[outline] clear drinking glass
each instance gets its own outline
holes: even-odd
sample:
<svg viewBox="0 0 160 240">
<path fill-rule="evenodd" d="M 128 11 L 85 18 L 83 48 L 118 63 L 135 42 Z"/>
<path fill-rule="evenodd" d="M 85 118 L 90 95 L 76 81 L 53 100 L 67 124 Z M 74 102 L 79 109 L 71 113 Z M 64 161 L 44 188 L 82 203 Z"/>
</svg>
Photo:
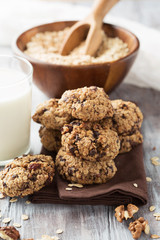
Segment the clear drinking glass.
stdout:
<svg viewBox="0 0 160 240">
<path fill-rule="evenodd" d="M 31 64 L 26 60 L 22 58 L 13 56 L 8 56 L 0 55 L 0 166 L 5 164 L 14 158 L 28 153 L 30 149 L 30 133 L 31 111 L 32 85 L 32 79 L 33 69 Z"/>
</svg>

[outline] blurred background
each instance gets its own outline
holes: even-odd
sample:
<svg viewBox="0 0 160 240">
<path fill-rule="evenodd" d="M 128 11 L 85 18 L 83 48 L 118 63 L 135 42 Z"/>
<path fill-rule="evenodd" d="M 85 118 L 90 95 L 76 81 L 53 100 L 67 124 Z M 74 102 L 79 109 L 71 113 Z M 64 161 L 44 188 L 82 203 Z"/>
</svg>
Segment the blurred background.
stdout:
<svg viewBox="0 0 160 240">
<path fill-rule="evenodd" d="M 65 0 L 61 1 L 51 0 L 0 0 L 0 32 L 1 30 L 0 39 L 0 45 L 10 45 L 12 38 L 16 33 L 34 25 L 39 24 L 46 22 L 58 20 L 73 19 L 80 19 L 84 17 L 89 11 L 89 9 L 93 3 L 93 0 Z M 109 16 L 118 17 L 138 22 L 147 26 L 160 30 L 160 0 L 120 0 L 120 2 L 110 11 Z"/>
</svg>

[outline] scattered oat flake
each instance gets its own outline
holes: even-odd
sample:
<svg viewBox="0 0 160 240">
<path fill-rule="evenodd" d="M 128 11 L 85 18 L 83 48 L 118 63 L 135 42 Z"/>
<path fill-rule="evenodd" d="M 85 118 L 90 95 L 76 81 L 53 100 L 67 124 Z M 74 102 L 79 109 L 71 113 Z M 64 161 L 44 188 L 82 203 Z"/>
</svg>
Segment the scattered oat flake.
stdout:
<svg viewBox="0 0 160 240">
<path fill-rule="evenodd" d="M 22 220 L 28 220 L 29 219 L 28 215 L 23 214 L 22 217 L 21 215 Z"/>
<path fill-rule="evenodd" d="M 16 198 L 11 198 L 9 202 L 13 203 L 18 201 L 18 199 Z"/>
<path fill-rule="evenodd" d="M 73 188 L 69 187 L 65 189 L 68 191 L 71 191 L 72 189 Z"/>
<path fill-rule="evenodd" d="M 158 161 L 159 159 L 159 157 L 155 156 L 156 157 L 152 157 L 151 160 L 152 161 Z"/>
<path fill-rule="evenodd" d="M 81 184 L 77 184 L 71 183 L 73 184 L 68 184 L 69 187 L 72 187 L 83 188 L 83 185 Z"/>
<path fill-rule="evenodd" d="M 137 188 L 138 188 L 138 184 L 136 183 L 134 183 L 133 186 Z"/>
<path fill-rule="evenodd" d="M 160 221 L 160 216 L 156 216 L 156 221 Z"/>
<path fill-rule="evenodd" d="M 159 166 L 160 164 L 160 162 L 156 161 L 152 161 L 152 164 L 156 166 Z"/>
<path fill-rule="evenodd" d="M 20 228 L 22 226 L 18 223 L 13 223 L 13 226 L 17 228 Z"/>
<path fill-rule="evenodd" d="M 155 210 L 157 208 L 154 206 L 150 206 L 149 209 L 151 212 Z"/>
<path fill-rule="evenodd" d="M 42 235 L 41 238 L 43 240 L 54 240 L 48 235 Z"/>
<path fill-rule="evenodd" d="M 156 239 L 160 238 L 160 236 L 156 234 L 152 234 L 151 237 L 152 239 Z"/>
<path fill-rule="evenodd" d="M 1 192 L 0 195 L 0 199 L 4 199 L 5 197 Z"/>
<path fill-rule="evenodd" d="M 153 216 L 156 217 L 160 217 L 160 213 L 154 213 Z"/>
<path fill-rule="evenodd" d="M 152 180 L 152 178 L 148 177 L 146 177 L 146 181 L 148 182 L 151 182 Z"/>
<path fill-rule="evenodd" d="M 32 203 L 28 200 L 24 203 L 28 204 Z"/>
<path fill-rule="evenodd" d="M 9 218 L 5 218 L 1 221 L 4 223 L 8 223 L 12 220 Z"/>
<path fill-rule="evenodd" d="M 61 229 L 57 229 L 56 233 L 58 234 L 62 234 L 63 232 L 63 230 Z"/>
<path fill-rule="evenodd" d="M 52 236 L 52 238 L 51 236 L 52 240 L 59 240 L 60 238 L 56 236 Z"/>
</svg>

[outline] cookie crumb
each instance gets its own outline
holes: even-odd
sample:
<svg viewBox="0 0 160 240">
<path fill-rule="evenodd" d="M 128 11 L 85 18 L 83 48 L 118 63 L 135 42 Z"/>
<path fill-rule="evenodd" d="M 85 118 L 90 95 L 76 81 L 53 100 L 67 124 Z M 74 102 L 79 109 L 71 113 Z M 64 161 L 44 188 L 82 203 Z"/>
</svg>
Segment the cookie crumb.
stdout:
<svg viewBox="0 0 160 240">
<path fill-rule="evenodd" d="M 72 189 L 73 188 L 69 187 L 65 189 L 68 191 L 71 191 Z"/>
<path fill-rule="evenodd" d="M 148 177 L 146 177 L 146 181 L 148 182 L 151 182 L 152 180 L 152 178 Z"/>
<path fill-rule="evenodd" d="M 11 198 L 9 202 L 12 203 L 17 202 L 19 200 L 16 198 Z"/>
<path fill-rule="evenodd" d="M 62 234 L 63 232 L 63 230 L 61 229 L 57 229 L 56 233 L 58 234 Z"/>
<path fill-rule="evenodd" d="M 77 184 L 71 183 L 73 184 L 68 184 L 68 187 L 72 187 L 83 188 L 83 185 L 81 184 Z"/>
<path fill-rule="evenodd" d="M 23 219 L 21 220 L 25 220 L 24 221 L 29 219 L 28 215 L 22 214 L 21 218 Z"/>
<path fill-rule="evenodd" d="M 12 220 L 9 218 L 5 218 L 1 221 L 4 223 L 5 223 L 5 224 L 10 222 Z"/>
<path fill-rule="evenodd" d="M 155 210 L 157 208 L 154 206 L 150 206 L 149 209 L 151 212 Z"/>
<path fill-rule="evenodd" d="M 21 228 L 21 225 L 18 223 L 13 223 L 13 226 L 17 228 Z"/>
<path fill-rule="evenodd" d="M 138 184 L 137 183 L 133 183 L 133 186 L 137 188 L 138 188 Z"/>
<path fill-rule="evenodd" d="M 160 238 L 160 236 L 156 234 L 152 234 L 151 237 L 152 239 L 156 239 Z"/>
</svg>

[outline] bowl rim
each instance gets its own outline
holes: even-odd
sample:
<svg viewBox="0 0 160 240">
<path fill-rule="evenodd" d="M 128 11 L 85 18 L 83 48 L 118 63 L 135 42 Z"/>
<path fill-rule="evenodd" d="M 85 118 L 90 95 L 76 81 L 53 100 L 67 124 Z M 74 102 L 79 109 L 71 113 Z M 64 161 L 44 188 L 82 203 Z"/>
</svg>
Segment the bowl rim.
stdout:
<svg viewBox="0 0 160 240">
<path fill-rule="evenodd" d="M 136 41 L 135 47 L 130 53 L 123 57 L 119 59 L 107 62 L 99 62 L 95 63 L 78 65 L 62 64 L 49 63 L 35 58 L 31 57 L 23 52 L 17 45 L 17 42 L 20 37 L 24 34 L 36 28 L 40 27 L 44 27 L 48 25 L 51 25 L 55 23 L 65 23 L 63 22 L 70 23 L 75 23 L 79 20 L 69 20 L 67 21 L 59 21 L 51 22 L 39 25 L 37 25 L 24 31 L 22 31 L 14 37 L 11 46 L 13 53 L 26 59 L 33 64 L 46 65 L 44 66 L 53 67 L 74 68 L 80 68 L 84 69 L 90 67 L 111 65 L 112 64 L 123 61 L 123 60 L 128 58 L 139 50 L 140 44 L 140 42 L 137 36 L 129 30 L 125 28 L 118 25 L 103 22 L 103 25 L 109 25 L 111 28 L 116 29 L 120 29 L 131 35 Z"/>
</svg>

